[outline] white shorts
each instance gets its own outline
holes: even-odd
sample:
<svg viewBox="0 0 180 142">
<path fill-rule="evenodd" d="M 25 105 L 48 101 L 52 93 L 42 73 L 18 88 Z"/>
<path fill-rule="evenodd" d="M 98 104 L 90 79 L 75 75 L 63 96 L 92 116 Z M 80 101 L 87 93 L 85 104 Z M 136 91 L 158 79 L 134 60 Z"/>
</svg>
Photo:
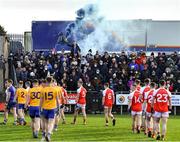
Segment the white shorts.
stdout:
<svg viewBox="0 0 180 142">
<path fill-rule="evenodd" d="M 168 118 L 169 116 L 169 112 L 159 112 L 155 111 L 153 115 L 153 117 L 160 118 Z"/>
<path fill-rule="evenodd" d="M 109 106 L 104 106 L 105 109 L 110 108 L 112 108 L 112 105 L 111 107 Z"/>
<path fill-rule="evenodd" d="M 75 107 L 77 109 L 83 109 L 81 108 L 85 109 L 86 108 L 86 104 L 81 104 L 77 103 Z"/>
<path fill-rule="evenodd" d="M 152 113 L 146 112 L 146 116 L 148 117 L 152 117 L 154 115 Z"/>
<path fill-rule="evenodd" d="M 132 116 L 137 115 L 142 115 L 142 111 L 136 112 L 138 111 L 131 111 L 131 114 Z"/>
</svg>

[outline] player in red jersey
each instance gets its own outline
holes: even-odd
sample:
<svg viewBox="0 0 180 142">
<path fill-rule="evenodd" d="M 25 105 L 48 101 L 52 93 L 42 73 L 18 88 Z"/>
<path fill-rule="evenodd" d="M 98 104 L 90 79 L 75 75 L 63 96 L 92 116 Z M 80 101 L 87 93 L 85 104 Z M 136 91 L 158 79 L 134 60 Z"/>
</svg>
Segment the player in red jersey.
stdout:
<svg viewBox="0 0 180 142">
<path fill-rule="evenodd" d="M 65 88 L 66 88 L 66 84 L 64 82 L 61 88 L 62 92 L 62 95 L 61 100 L 62 98 L 60 105 L 61 103 L 60 111 L 60 115 L 62 120 L 62 124 L 66 124 L 65 116 L 64 112 L 65 106 L 68 102 L 67 92 Z"/>
<path fill-rule="evenodd" d="M 115 99 L 114 95 L 114 91 L 109 88 L 109 84 L 107 83 L 105 83 L 104 86 L 105 90 L 103 92 L 102 104 L 104 107 L 105 118 L 106 122 L 106 126 L 108 126 L 109 122 L 108 124 L 109 120 L 109 116 L 112 120 L 113 124 L 114 127 L 115 125 L 115 123 L 116 121 L 111 111 L 112 111 L 112 109 Z"/>
<path fill-rule="evenodd" d="M 165 138 L 165 136 L 167 128 L 167 122 L 169 115 L 169 110 L 173 109 L 172 108 L 171 99 L 171 93 L 166 89 L 165 88 L 166 83 L 164 82 L 166 81 L 162 80 L 160 82 L 160 88 L 155 91 L 153 95 L 152 107 L 154 110 L 154 118 L 156 122 L 156 128 L 155 135 L 157 131 L 157 135 L 158 134 L 156 139 L 159 140 L 164 140 Z M 160 137 L 160 118 L 162 122 L 162 134 Z"/>
<path fill-rule="evenodd" d="M 144 102 L 144 97 L 146 92 L 150 91 L 150 83 L 151 81 L 148 77 L 146 80 L 145 78 L 144 84 L 145 82 L 145 86 L 141 88 L 140 92 L 141 92 L 143 98 L 143 102 Z M 142 122 L 141 126 L 142 130 L 145 130 L 146 126 L 145 119 L 145 103 L 143 103 L 142 109 Z M 146 136 L 146 131 L 145 134 Z"/>
<path fill-rule="evenodd" d="M 154 126 L 155 126 L 153 122 L 153 128 L 152 125 L 152 114 L 153 116 L 151 106 L 153 98 L 153 94 L 155 90 L 156 86 L 157 85 L 153 82 L 151 82 L 150 87 L 150 91 L 146 92 L 145 94 L 144 101 L 146 105 L 146 124 L 145 133 L 149 132 L 148 133 L 148 137 L 151 137 L 152 135 L 152 130 L 154 130 Z"/>
<path fill-rule="evenodd" d="M 81 108 L 82 111 L 83 117 L 83 124 L 86 125 L 86 95 L 87 91 L 86 90 L 83 86 L 83 81 L 80 79 L 79 78 L 78 85 L 79 89 L 77 91 L 76 106 L 75 104 L 74 118 L 73 122 L 70 124 L 74 124 L 76 123 L 76 119 Z"/>
<path fill-rule="evenodd" d="M 132 92 L 129 97 L 129 101 L 128 110 L 132 109 L 131 110 L 132 120 L 132 128 L 134 134 L 135 130 L 137 130 L 137 133 L 140 133 L 141 120 L 142 110 L 142 94 L 136 89 L 136 85 L 133 85 L 132 88 Z"/>
</svg>

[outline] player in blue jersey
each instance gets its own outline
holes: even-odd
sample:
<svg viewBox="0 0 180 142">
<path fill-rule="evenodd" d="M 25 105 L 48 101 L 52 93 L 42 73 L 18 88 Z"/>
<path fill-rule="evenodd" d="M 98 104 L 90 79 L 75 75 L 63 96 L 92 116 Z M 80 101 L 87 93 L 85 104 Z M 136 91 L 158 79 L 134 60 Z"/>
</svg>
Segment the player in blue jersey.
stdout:
<svg viewBox="0 0 180 142">
<path fill-rule="evenodd" d="M 5 84 L 7 88 L 6 91 L 6 102 L 5 104 L 6 108 L 5 106 L 4 117 L 4 124 L 6 124 L 8 120 L 8 114 L 12 109 L 12 111 L 14 118 L 14 123 L 12 124 L 17 125 L 17 118 L 16 107 L 16 103 L 15 98 L 16 90 L 14 86 L 13 85 L 13 81 L 10 79 L 5 82 L 7 84 Z"/>
</svg>

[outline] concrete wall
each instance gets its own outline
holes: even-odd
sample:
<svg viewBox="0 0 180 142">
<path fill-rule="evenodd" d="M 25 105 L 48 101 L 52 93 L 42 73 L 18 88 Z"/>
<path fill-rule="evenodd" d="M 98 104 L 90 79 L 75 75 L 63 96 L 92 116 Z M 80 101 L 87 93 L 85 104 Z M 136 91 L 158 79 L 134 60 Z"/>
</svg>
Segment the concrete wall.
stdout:
<svg viewBox="0 0 180 142">
<path fill-rule="evenodd" d="M 128 29 L 128 28 L 124 30 L 122 35 L 120 36 L 123 36 L 123 39 L 128 39 L 130 45 L 144 45 L 146 40 L 145 41 L 146 33 L 146 29 L 147 31 L 147 44 L 154 44 L 162 46 L 180 46 L 180 21 L 164 21 L 140 20 L 136 20 L 131 22 L 131 27 L 134 27 L 129 30 Z M 127 22 L 129 22 L 128 20 Z"/>
<path fill-rule="evenodd" d="M 31 52 L 32 50 L 32 41 L 31 32 L 25 32 L 24 35 L 24 48 L 26 52 Z"/>
<path fill-rule="evenodd" d="M 148 31 L 148 43 L 151 44 L 163 45 L 170 46 L 168 45 L 176 46 L 180 46 L 180 21 L 152 21 L 150 25 L 151 25 L 149 30 Z"/>
</svg>

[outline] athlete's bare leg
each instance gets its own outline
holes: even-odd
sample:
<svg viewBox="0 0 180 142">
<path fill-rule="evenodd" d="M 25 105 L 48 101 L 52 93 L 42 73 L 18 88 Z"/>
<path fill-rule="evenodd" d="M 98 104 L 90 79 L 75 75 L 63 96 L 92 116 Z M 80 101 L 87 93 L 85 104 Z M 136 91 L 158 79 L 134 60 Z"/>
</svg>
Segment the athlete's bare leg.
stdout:
<svg viewBox="0 0 180 142">
<path fill-rule="evenodd" d="M 162 139 L 164 140 L 166 133 L 167 128 L 167 124 L 168 118 L 164 117 L 162 119 Z"/>
<path fill-rule="evenodd" d="M 43 119 L 44 123 L 44 131 L 46 135 L 48 132 L 48 119 L 45 118 Z"/>
<path fill-rule="evenodd" d="M 70 124 L 75 124 L 76 122 L 76 121 L 79 111 L 80 110 L 75 108 L 74 114 L 74 118 L 72 123 Z"/>
<path fill-rule="evenodd" d="M 43 117 L 41 117 L 40 124 L 40 126 L 42 130 L 42 141 L 45 140 L 46 130 L 46 119 Z"/>
<path fill-rule="evenodd" d="M 34 139 L 35 138 L 38 138 L 38 134 L 40 127 L 40 118 L 31 118 L 31 126 L 33 134 Z"/>
<path fill-rule="evenodd" d="M 145 130 L 146 126 L 146 118 L 144 113 L 141 117 L 142 121 L 141 122 L 141 126 L 142 130 Z"/>
<path fill-rule="evenodd" d="M 51 138 L 51 136 L 54 126 L 54 118 L 48 118 L 50 119 L 45 119 L 46 126 L 45 124 L 46 129 L 46 133 L 45 137 L 46 141 L 48 141 L 49 142 Z"/>
<path fill-rule="evenodd" d="M 157 133 L 156 130 L 156 118 L 153 117 L 153 127 L 152 138 L 155 138 Z"/>
<path fill-rule="evenodd" d="M 148 125 L 149 121 L 148 123 L 148 118 L 147 115 L 145 121 L 146 125 L 144 133 L 145 131 L 145 134 L 147 134 L 148 130 Z"/>
<path fill-rule="evenodd" d="M 18 113 L 20 120 L 20 124 L 23 125 L 24 123 L 24 114 L 22 109 L 18 109 Z"/>
<path fill-rule="evenodd" d="M 155 118 L 156 123 L 155 128 L 156 126 L 157 138 L 158 139 L 160 140 L 160 118 L 155 117 L 157 118 Z"/>
<path fill-rule="evenodd" d="M 54 126 L 54 130 L 57 131 L 57 128 L 60 120 L 60 116 L 61 115 L 57 114 L 55 116 Z"/>
<path fill-rule="evenodd" d="M 39 132 L 40 128 L 40 118 L 35 118 L 34 121 L 34 130 L 35 132 Z"/>
<path fill-rule="evenodd" d="M 86 113 L 86 109 L 84 108 L 82 108 L 83 121 L 83 124 L 86 125 L 87 118 Z"/>
<path fill-rule="evenodd" d="M 16 107 L 13 107 L 13 113 L 14 121 L 16 124 L 17 120 L 17 116 Z"/>
<path fill-rule="evenodd" d="M 36 118 L 32 118 L 31 120 L 31 124 L 32 132 L 34 132 L 34 128 L 35 124 L 34 125 L 35 119 Z"/>
<path fill-rule="evenodd" d="M 50 134 L 51 134 L 53 130 L 54 126 L 54 119 L 50 119 L 48 120 L 47 133 Z"/>
<path fill-rule="evenodd" d="M 142 108 L 143 112 L 142 110 L 142 115 L 141 119 L 142 121 L 141 122 L 141 126 L 142 130 L 145 130 L 146 126 L 146 122 L 145 111 L 146 106 L 145 103 L 143 103 Z"/>
<path fill-rule="evenodd" d="M 40 130 L 41 128 L 42 132 L 44 127 L 42 126 L 44 125 L 43 122 L 42 118 L 43 119 L 41 116 L 40 121 Z"/>
<path fill-rule="evenodd" d="M 132 132 L 135 133 L 136 129 L 136 116 L 134 115 L 132 115 Z"/>
<path fill-rule="evenodd" d="M 7 123 L 8 119 L 8 116 L 9 110 L 6 108 L 4 112 L 4 123 Z"/>
<path fill-rule="evenodd" d="M 151 137 L 152 133 L 152 124 L 151 117 L 146 116 L 146 126 L 145 133 L 148 133 L 148 137 Z"/>
<path fill-rule="evenodd" d="M 104 110 L 105 117 L 106 125 L 107 127 L 109 125 L 109 121 L 108 112 L 108 108 L 105 107 Z"/>
<path fill-rule="evenodd" d="M 112 107 L 109 107 L 108 110 L 108 115 L 112 120 L 113 126 L 115 126 L 116 121 L 113 114 L 112 113 Z"/>
<path fill-rule="evenodd" d="M 110 108 L 112 107 L 108 108 L 108 116 L 112 119 L 114 119 L 114 117 L 112 113 L 112 108 Z"/>
<path fill-rule="evenodd" d="M 141 125 L 141 118 L 142 116 L 138 114 L 137 116 L 136 114 L 137 120 L 137 129 L 138 133 L 139 133 Z"/>
<path fill-rule="evenodd" d="M 61 109 L 60 110 L 60 115 L 61 117 L 60 118 L 62 119 L 62 123 L 65 124 L 66 124 L 64 111 L 64 108 L 63 108 Z"/>
</svg>

